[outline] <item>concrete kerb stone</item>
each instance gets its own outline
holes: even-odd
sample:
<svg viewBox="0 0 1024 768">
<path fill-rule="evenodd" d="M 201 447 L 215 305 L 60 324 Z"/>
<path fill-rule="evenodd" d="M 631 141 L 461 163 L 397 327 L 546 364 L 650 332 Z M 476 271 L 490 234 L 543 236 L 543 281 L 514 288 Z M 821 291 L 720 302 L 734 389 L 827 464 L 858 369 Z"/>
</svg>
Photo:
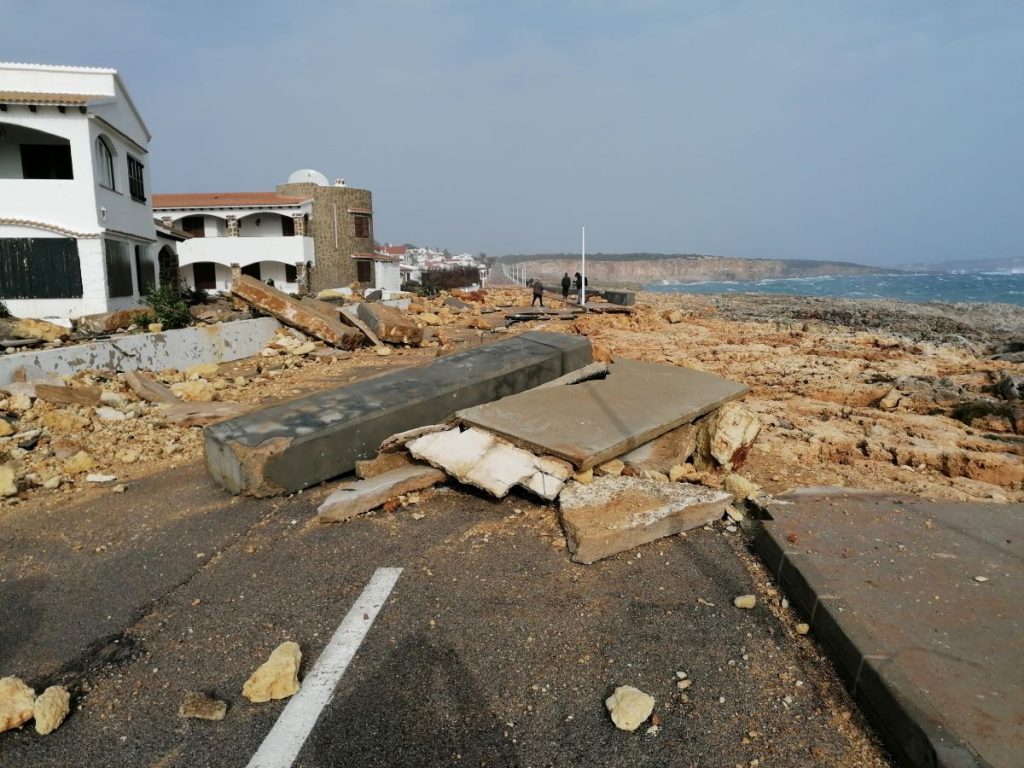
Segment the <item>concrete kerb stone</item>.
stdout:
<svg viewBox="0 0 1024 768">
<path fill-rule="evenodd" d="M 891 658 L 865 657 L 855 698 L 878 730 L 884 742 L 899 765 L 911 768 L 992 768 L 990 763 L 982 758 L 947 728 L 940 717 L 899 669 Z"/>
<path fill-rule="evenodd" d="M 383 440 L 397 433 L 423 425 L 444 422 L 457 410 L 520 392 L 592 362 L 591 343 L 583 337 L 534 332 L 450 355 L 413 369 L 405 369 L 343 387 L 311 394 L 208 427 L 204 432 L 207 466 L 216 481 L 231 492 L 263 496 L 299 490 L 352 471 L 355 461 L 372 457 Z"/>
</svg>

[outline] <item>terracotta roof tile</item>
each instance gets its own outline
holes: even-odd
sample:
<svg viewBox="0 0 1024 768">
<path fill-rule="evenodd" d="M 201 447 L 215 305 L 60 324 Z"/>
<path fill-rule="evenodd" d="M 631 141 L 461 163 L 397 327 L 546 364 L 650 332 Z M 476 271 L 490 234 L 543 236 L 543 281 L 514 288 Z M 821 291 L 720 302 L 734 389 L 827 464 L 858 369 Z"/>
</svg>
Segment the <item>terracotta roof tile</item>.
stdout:
<svg viewBox="0 0 1024 768">
<path fill-rule="evenodd" d="M 273 192 L 242 192 L 238 193 L 189 193 L 153 194 L 153 209 L 170 208 L 231 208 L 261 206 L 294 206 L 310 198 L 283 196 Z"/>
<path fill-rule="evenodd" d="M 106 98 L 97 95 L 53 93 L 8 91 L 0 91 L 0 103 L 35 104 L 60 105 L 85 105 L 91 100 L 99 98 Z"/>
</svg>

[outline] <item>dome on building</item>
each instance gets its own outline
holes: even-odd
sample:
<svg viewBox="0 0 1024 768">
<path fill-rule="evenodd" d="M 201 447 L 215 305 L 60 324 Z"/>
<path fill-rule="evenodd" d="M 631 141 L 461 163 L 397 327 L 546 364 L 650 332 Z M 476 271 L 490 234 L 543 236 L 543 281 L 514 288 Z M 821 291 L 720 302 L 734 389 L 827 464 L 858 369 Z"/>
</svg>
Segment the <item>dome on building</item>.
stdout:
<svg viewBox="0 0 1024 768">
<path fill-rule="evenodd" d="M 319 186 L 328 186 L 329 182 L 325 175 L 313 169 L 300 169 L 291 173 L 288 179 L 288 184 L 299 183 L 313 183 Z"/>
</svg>

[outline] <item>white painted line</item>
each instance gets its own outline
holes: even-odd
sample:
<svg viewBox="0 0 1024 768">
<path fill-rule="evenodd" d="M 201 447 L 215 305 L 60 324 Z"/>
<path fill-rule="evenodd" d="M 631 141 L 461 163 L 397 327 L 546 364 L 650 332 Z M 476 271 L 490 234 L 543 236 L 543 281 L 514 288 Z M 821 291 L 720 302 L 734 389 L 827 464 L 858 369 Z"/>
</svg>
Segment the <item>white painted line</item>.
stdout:
<svg viewBox="0 0 1024 768">
<path fill-rule="evenodd" d="M 324 707 L 330 702 L 336 687 L 402 572 L 402 568 L 378 568 L 357 600 L 335 632 L 313 667 L 303 680 L 299 692 L 290 700 L 257 752 L 249 762 L 246 768 L 290 768 L 301 749 Z"/>
</svg>

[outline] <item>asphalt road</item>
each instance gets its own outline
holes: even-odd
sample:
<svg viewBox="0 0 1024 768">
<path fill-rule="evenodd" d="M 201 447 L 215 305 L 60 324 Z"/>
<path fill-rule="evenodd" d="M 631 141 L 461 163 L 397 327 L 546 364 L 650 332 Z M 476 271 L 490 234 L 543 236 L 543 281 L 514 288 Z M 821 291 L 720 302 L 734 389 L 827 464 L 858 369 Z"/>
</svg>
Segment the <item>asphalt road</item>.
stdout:
<svg viewBox="0 0 1024 768">
<path fill-rule="evenodd" d="M 72 714 L 58 731 L 43 738 L 30 729 L 0 734 L 0 766 L 246 766 L 284 708 L 284 702 L 251 705 L 240 693 L 243 682 L 280 641 L 295 640 L 302 646 L 304 676 L 377 567 L 402 567 L 402 575 L 297 758 L 295 766 L 698 766 L 887 765 L 812 639 L 795 636 L 763 598 L 751 612 L 733 608 L 732 597 L 752 591 L 767 597 L 740 533 L 700 529 L 588 567 L 570 562 L 552 509 L 518 496 L 499 502 L 461 490 L 441 489 L 413 506 L 329 526 L 313 523 L 316 503 L 329 488 L 277 500 L 233 499 L 213 486 L 199 463 L 152 475 L 119 495 L 96 492 L 56 509 L 32 501 L 0 512 L 0 675 L 19 675 L 37 687 L 64 681 L 73 692 Z M 624 733 L 611 726 L 603 699 L 619 684 L 632 684 L 656 697 L 661 731 Z M 177 707 L 186 690 L 203 690 L 230 703 L 220 723 L 180 719 Z M 686 671 L 694 684 L 685 693 L 676 688 L 676 671 Z"/>
</svg>

